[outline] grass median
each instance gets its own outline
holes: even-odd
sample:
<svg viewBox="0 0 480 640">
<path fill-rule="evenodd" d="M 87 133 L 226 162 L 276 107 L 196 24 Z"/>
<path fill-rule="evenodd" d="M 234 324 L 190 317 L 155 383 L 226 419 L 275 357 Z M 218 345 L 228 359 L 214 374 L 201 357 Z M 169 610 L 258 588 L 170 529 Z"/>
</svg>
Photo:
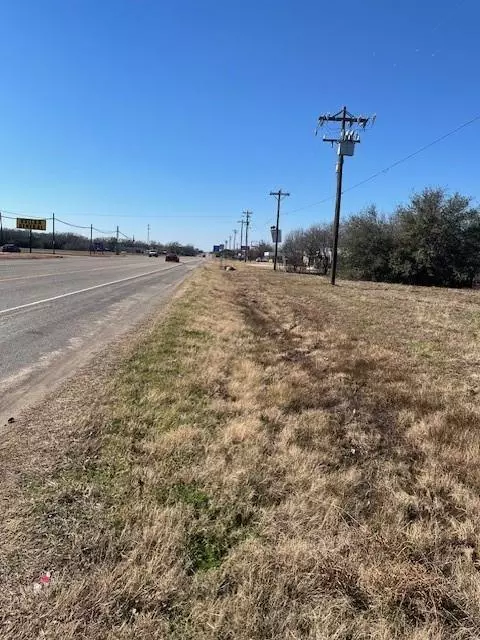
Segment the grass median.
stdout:
<svg viewBox="0 0 480 640">
<path fill-rule="evenodd" d="M 278 273 L 247 266 L 228 273 L 211 264 L 191 278 L 165 317 L 139 337 L 115 371 L 99 385 L 87 382 L 73 417 L 38 444 L 43 453 L 22 453 L 22 438 L 11 437 L 7 444 L 14 471 L 2 491 L 8 502 L 0 529 L 0 554 L 4 588 L 0 594 L 0 618 L 5 638 L 199 639 L 348 638 L 477 638 L 480 634 L 480 515 L 478 346 L 480 293 L 341 282 L 334 290 L 321 278 Z M 31 588 L 39 574 L 50 570 L 52 581 L 43 589 Z"/>
</svg>

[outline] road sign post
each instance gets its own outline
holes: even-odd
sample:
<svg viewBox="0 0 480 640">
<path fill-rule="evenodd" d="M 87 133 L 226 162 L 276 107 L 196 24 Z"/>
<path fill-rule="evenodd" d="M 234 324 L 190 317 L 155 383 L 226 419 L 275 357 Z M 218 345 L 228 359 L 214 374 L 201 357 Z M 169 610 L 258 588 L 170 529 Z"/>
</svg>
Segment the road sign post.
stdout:
<svg viewBox="0 0 480 640">
<path fill-rule="evenodd" d="M 46 219 L 36 219 L 20 218 L 16 218 L 16 228 L 21 229 L 29 230 L 29 253 L 32 253 L 32 229 L 46 231 Z"/>
</svg>

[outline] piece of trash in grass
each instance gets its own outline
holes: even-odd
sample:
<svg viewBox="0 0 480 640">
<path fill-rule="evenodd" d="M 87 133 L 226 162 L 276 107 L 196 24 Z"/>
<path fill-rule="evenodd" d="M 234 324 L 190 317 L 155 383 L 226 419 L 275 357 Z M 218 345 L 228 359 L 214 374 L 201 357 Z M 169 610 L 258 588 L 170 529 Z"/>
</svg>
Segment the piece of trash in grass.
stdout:
<svg viewBox="0 0 480 640">
<path fill-rule="evenodd" d="M 51 572 L 48 571 L 41 574 L 38 581 L 33 584 L 33 589 L 35 593 L 37 593 L 41 591 L 41 590 L 49 585 L 51 581 Z"/>
</svg>

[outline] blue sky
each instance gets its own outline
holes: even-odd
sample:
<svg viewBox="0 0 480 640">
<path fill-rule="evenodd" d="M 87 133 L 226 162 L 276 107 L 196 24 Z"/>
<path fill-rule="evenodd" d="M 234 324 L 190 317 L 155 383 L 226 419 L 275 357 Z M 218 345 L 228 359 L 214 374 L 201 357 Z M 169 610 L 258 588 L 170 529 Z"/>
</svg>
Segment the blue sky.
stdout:
<svg viewBox="0 0 480 640">
<path fill-rule="evenodd" d="M 352 113 L 377 114 L 376 125 L 364 133 L 354 158 L 345 159 L 345 189 L 480 113 L 477 36 L 480 6 L 476 0 L 344 0 L 341 12 L 332 3 L 304 0 L 0 0 L 0 98 L 0 210 L 39 215 L 55 214 L 73 223 L 112 229 L 118 224 L 124 233 L 145 239 L 149 223 L 153 239 L 187 241 L 206 248 L 229 237 L 244 208 L 253 210 L 252 239 L 267 238 L 276 205 L 268 191 L 281 187 L 292 193 L 284 203 L 283 230 L 332 219 L 333 202 L 309 206 L 335 194 L 335 151 L 313 135 L 318 114 L 338 111 L 344 103 Z M 387 212 L 413 192 L 428 185 L 440 185 L 479 197 L 477 140 L 479 121 L 398 167 L 343 196 L 342 216 L 375 202 Z"/>
</svg>

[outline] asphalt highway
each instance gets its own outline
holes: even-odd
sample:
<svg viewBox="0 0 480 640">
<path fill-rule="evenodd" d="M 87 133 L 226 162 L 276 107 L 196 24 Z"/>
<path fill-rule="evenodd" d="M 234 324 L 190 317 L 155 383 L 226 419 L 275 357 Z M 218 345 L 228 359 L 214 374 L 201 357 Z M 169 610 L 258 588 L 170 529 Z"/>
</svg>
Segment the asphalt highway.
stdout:
<svg viewBox="0 0 480 640">
<path fill-rule="evenodd" d="M 119 336 L 168 299 L 176 287 L 202 260 L 195 258 L 182 258 L 180 263 L 165 262 L 163 257 L 149 258 L 145 256 L 112 256 L 108 257 L 67 257 L 60 259 L 28 260 L 0 260 L 0 429 L 12 413 L 21 411 L 75 371 L 111 341 Z"/>
</svg>

